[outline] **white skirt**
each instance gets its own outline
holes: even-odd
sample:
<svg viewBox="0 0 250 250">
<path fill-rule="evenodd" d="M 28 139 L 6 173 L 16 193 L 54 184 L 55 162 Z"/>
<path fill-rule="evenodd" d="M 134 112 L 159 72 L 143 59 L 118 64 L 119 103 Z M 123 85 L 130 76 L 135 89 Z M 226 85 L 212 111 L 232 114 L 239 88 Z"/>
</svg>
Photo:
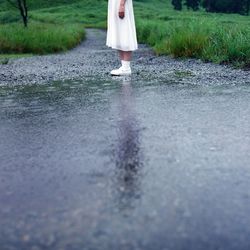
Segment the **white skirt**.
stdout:
<svg viewBox="0 0 250 250">
<path fill-rule="evenodd" d="M 109 0 L 108 5 L 108 17 L 107 34 L 106 45 L 114 49 L 125 51 L 133 51 L 138 49 L 135 24 L 133 6 L 132 0 L 126 0 L 125 5 L 125 18 L 121 19 L 118 14 L 119 10 L 120 0 Z"/>
</svg>

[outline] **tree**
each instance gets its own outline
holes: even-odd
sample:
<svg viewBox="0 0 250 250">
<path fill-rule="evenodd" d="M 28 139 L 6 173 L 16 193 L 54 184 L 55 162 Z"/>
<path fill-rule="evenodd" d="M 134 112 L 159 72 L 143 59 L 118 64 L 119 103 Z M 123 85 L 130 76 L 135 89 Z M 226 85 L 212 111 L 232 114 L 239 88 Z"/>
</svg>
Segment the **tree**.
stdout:
<svg viewBox="0 0 250 250">
<path fill-rule="evenodd" d="M 27 27 L 28 21 L 28 10 L 26 0 L 7 0 L 10 4 L 19 10 L 21 16 L 25 27 Z"/>
<path fill-rule="evenodd" d="M 211 4 L 211 0 L 203 0 L 202 4 L 204 8 L 205 8 L 207 12 L 211 12 L 212 11 Z"/>
<path fill-rule="evenodd" d="M 182 10 L 182 0 L 172 0 L 172 5 L 173 5 L 175 10 Z"/>
<path fill-rule="evenodd" d="M 195 11 L 197 11 L 199 9 L 200 1 L 201 0 L 186 0 L 185 4 L 189 10 L 190 8 L 193 9 Z"/>
<path fill-rule="evenodd" d="M 203 0 L 202 2 L 202 6 L 209 12 L 215 12 L 232 13 L 247 14 L 249 13 L 249 9 L 250 1 L 248 0 L 207 0 Z"/>
<path fill-rule="evenodd" d="M 250 0 L 246 0 L 246 15 L 249 15 L 250 7 Z"/>
</svg>

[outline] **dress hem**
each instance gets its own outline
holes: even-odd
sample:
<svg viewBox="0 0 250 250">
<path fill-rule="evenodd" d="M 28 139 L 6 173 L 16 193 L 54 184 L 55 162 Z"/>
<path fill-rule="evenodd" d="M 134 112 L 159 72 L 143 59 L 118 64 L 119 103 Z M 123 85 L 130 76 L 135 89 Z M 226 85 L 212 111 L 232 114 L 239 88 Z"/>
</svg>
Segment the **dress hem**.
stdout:
<svg viewBox="0 0 250 250">
<path fill-rule="evenodd" d="M 123 49 L 119 47 L 106 44 L 106 46 L 116 50 L 127 51 L 134 51 L 138 49 L 138 46 L 137 48 L 129 49 Z"/>
</svg>

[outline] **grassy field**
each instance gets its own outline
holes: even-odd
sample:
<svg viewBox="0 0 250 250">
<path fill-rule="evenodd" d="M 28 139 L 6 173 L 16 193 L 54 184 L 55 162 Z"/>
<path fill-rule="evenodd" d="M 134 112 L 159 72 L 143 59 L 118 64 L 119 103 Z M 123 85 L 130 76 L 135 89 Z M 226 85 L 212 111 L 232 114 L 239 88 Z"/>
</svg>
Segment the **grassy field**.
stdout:
<svg viewBox="0 0 250 250">
<path fill-rule="evenodd" d="M 250 67 L 250 17 L 233 14 L 223 14 L 207 13 L 203 10 L 196 12 L 185 10 L 181 12 L 174 11 L 169 0 L 156 0 L 152 1 L 146 0 L 134 0 L 135 11 L 138 39 L 141 42 L 149 44 L 155 51 L 158 55 L 168 54 L 174 57 L 189 57 L 200 58 L 206 61 L 210 61 L 218 63 L 228 63 L 240 67 Z M 41 54 L 62 51 L 74 47 L 84 36 L 83 28 L 87 27 L 106 28 L 106 21 L 107 1 L 99 0 L 56 0 L 52 1 L 38 0 L 30 0 L 30 21 L 28 30 L 24 30 L 18 16 L 14 11 L 10 11 L 4 0 L 0 0 L 0 9 L 4 10 L 0 14 L 0 47 L 1 53 L 28 53 Z"/>
</svg>

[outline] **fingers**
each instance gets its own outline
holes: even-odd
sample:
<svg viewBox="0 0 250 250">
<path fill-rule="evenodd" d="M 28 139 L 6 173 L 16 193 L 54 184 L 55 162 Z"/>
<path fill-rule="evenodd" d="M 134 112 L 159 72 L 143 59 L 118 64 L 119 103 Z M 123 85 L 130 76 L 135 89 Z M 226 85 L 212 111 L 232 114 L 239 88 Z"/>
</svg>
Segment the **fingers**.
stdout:
<svg viewBox="0 0 250 250">
<path fill-rule="evenodd" d="M 118 12 L 119 18 L 123 19 L 125 16 L 125 6 L 121 4 L 120 3 L 119 10 L 119 14 Z"/>
<path fill-rule="evenodd" d="M 125 16 L 125 12 L 123 11 L 121 12 L 119 12 L 119 18 L 123 19 Z"/>
</svg>

